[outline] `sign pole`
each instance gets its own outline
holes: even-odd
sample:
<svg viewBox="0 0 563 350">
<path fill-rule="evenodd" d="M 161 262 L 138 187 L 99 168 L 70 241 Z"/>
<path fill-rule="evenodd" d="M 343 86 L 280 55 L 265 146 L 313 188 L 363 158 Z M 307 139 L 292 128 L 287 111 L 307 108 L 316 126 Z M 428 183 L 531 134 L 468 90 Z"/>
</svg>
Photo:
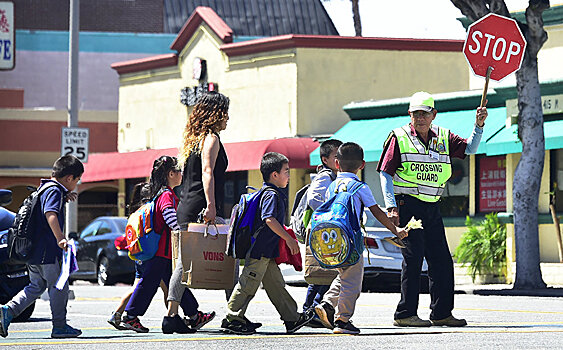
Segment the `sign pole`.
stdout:
<svg viewBox="0 0 563 350">
<path fill-rule="evenodd" d="M 484 107 L 486 100 L 487 93 L 488 87 L 489 82 L 491 73 L 493 69 L 493 67 L 489 66 L 487 69 L 485 83 L 482 96 L 480 107 Z"/>
<path fill-rule="evenodd" d="M 78 72 L 79 50 L 79 26 L 80 0 L 70 0 L 69 39 L 69 59 L 68 82 L 68 127 L 78 127 Z M 66 206 L 66 216 L 65 231 L 67 238 L 70 232 L 77 232 L 77 213 L 78 205 L 77 201 L 68 202 Z"/>
</svg>

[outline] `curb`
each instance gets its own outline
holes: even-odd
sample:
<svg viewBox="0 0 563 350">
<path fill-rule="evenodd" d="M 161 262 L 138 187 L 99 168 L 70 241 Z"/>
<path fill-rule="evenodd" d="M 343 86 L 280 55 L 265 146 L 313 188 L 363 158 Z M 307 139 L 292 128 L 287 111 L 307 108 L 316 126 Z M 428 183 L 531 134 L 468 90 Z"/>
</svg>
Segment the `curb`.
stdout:
<svg viewBox="0 0 563 350">
<path fill-rule="evenodd" d="M 563 287 L 548 287 L 544 289 L 514 289 L 509 287 L 512 287 L 508 285 L 501 288 L 456 288 L 455 293 L 458 294 L 467 294 L 489 296 L 506 296 L 549 297 L 563 297 Z"/>
</svg>

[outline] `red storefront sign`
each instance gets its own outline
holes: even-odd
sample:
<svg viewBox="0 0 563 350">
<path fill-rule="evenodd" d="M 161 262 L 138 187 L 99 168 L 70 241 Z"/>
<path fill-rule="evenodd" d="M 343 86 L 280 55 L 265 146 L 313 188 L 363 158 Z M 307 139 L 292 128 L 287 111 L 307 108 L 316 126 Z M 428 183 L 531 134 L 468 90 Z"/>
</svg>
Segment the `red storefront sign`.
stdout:
<svg viewBox="0 0 563 350">
<path fill-rule="evenodd" d="M 495 157 L 486 157 L 480 159 L 479 168 L 479 207 L 481 212 L 501 212 L 506 211 L 506 158 L 503 156 L 499 156 Z"/>
</svg>

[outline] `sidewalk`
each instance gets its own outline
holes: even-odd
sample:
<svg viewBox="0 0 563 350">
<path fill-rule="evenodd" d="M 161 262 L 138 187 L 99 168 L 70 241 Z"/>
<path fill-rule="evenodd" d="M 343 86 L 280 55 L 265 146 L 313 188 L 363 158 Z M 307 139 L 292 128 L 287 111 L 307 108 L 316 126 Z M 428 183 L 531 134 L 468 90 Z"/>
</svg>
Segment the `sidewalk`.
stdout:
<svg viewBox="0 0 563 350">
<path fill-rule="evenodd" d="M 513 289 L 513 284 L 483 284 L 479 285 L 475 284 L 457 284 L 455 287 L 455 294 L 464 294 L 483 295 L 488 296 L 492 295 L 509 296 L 524 296 L 547 297 L 563 297 L 563 286 L 559 285 L 549 286 L 545 289 L 517 290 Z"/>
<path fill-rule="evenodd" d="M 563 297 L 563 284 L 560 282 L 563 275 L 563 264 L 557 263 L 548 264 L 544 263 L 541 264 L 543 281 L 549 286 L 545 289 L 519 290 L 513 290 L 514 284 L 475 284 L 467 273 L 467 269 L 456 263 L 455 265 L 455 282 L 456 280 L 455 290 L 457 294 L 492 295 L 521 296 L 556 297 Z"/>
</svg>

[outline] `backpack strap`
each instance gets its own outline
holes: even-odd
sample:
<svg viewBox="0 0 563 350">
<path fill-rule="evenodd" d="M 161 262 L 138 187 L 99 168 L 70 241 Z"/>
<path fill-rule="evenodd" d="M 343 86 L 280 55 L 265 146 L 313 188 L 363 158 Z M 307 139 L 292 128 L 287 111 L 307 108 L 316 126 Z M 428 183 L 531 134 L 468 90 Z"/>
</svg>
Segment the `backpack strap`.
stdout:
<svg viewBox="0 0 563 350">
<path fill-rule="evenodd" d="M 54 187 L 54 186 L 58 187 L 61 185 L 57 182 L 53 181 L 50 181 L 41 186 L 36 190 L 38 198 L 41 194 L 42 194 L 49 188 Z M 61 202 L 59 210 L 59 214 L 62 210 L 65 202 L 64 196 L 63 194 L 61 197 Z"/>
<path fill-rule="evenodd" d="M 246 255 L 245 258 L 246 259 L 250 258 L 250 253 L 251 253 L 256 242 L 258 236 L 264 228 L 266 224 L 260 217 L 260 225 L 254 232 L 252 236 L 252 241 L 251 245 L 248 250 Z M 273 187 L 269 186 L 266 186 L 258 190 L 262 192 L 260 195 L 260 205 L 258 206 L 258 210 L 262 211 L 261 210 L 263 203 L 263 196 L 266 191 L 272 191 L 277 192 Z M 255 216 L 255 218 L 255 223 L 257 220 Z M 261 211 L 259 215 L 261 216 Z"/>
</svg>

